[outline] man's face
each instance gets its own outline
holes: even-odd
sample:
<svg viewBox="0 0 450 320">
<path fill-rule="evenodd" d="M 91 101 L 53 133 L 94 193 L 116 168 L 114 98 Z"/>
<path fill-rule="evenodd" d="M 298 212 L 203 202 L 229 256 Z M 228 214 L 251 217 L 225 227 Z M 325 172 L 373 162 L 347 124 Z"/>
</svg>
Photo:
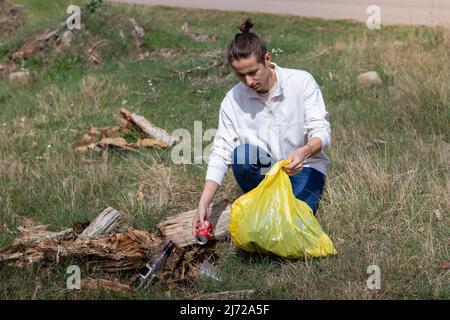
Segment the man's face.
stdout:
<svg viewBox="0 0 450 320">
<path fill-rule="evenodd" d="M 246 86 L 259 93 L 263 93 L 269 91 L 270 68 L 267 66 L 270 64 L 271 58 L 270 53 L 266 54 L 264 63 L 258 62 L 255 55 L 249 56 L 251 57 L 235 60 L 230 64 L 239 78 Z"/>
</svg>

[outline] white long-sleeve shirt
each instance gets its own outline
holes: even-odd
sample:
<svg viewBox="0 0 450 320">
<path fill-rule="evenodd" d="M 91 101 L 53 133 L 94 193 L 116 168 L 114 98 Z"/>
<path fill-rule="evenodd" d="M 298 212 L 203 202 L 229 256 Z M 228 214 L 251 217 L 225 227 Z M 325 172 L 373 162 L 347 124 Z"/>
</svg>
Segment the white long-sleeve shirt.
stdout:
<svg viewBox="0 0 450 320">
<path fill-rule="evenodd" d="M 267 151 L 276 161 L 285 159 L 289 153 L 305 145 L 311 139 L 316 137 L 322 140 L 322 148 L 321 152 L 311 157 L 304 162 L 304 167 L 311 167 L 326 175 L 329 159 L 324 151 L 330 143 L 331 137 L 331 131 L 328 116 L 320 89 L 311 74 L 305 71 L 292 69 L 282 68 L 274 64 L 277 80 L 276 87 L 268 101 L 241 82 L 229 90 L 222 102 L 220 108 L 218 129 L 211 148 L 206 176 L 206 180 L 212 180 L 221 185 L 228 168 L 234 148 L 243 143 L 248 143 L 256 145 Z"/>
</svg>

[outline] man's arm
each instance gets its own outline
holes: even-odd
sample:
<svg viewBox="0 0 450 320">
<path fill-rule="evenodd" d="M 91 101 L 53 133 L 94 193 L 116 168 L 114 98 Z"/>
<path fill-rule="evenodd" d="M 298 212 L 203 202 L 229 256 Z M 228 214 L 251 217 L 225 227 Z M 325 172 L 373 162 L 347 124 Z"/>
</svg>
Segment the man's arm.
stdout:
<svg viewBox="0 0 450 320">
<path fill-rule="evenodd" d="M 221 105 L 219 116 L 218 127 L 211 150 L 205 180 L 210 180 L 214 181 L 218 184 L 221 185 L 228 168 L 228 166 L 231 162 L 231 155 L 233 150 L 236 146 L 236 142 L 238 136 L 234 127 L 231 113 L 226 111 L 232 108 L 227 94 Z"/>
<path fill-rule="evenodd" d="M 284 167 L 285 171 L 290 175 L 296 174 L 302 169 L 303 163 L 305 160 L 319 153 L 330 144 L 331 138 L 331 131 L 328 119 L 328 113 L 326 110 L 325 105 L 320 88 L 312 76 L 309 73 L 304 83 L 304 102 L 305 114 L 306 128 L 308 131 L 308 143 L 288 155 L 287 159 L 292 161 L 289 165 Z"/>
<path fill-rule="evenodd" d="M 215 194 L 218 189 L 219 185 L 218 183 L 212 180 L 206 180 L 202 194 L 199 203 L 197 211 L 192 223 L 192 233 L 195 237 L 196 229 L 204 229 L 204 224 L 205 218 L 207 218 L 209 214 L 209 208 L 213 198 Z"/>
<path fill-rule="evenodd" d="M 329 117 L 320 88 L 310 73 L 305 82 L 305 91 L 304 102 L 305 116 L 306 128 L 308 132 L 308 141 L 312 141 L 313 138 L 318 138 L 322 141 L 321 149 L 317 152 L 319 152 L 328 147 L 331 141 L 331 130 L 329 121 Z"/>
<path fill-rule="evenodd" d="M 228 106 L 229 102 L 226 96 L 220 108 L 218 129 L 214 140 L 209 159 L 204 188 L 201 196 L 196 214 L 192 222 L 192 232 L 194 236 L 197 228 L 204 229 L 204 220 L 208 218 L 210 205 L 215 194 L 222 182 L 228 168 L 228 165 L 231 161 L 231 154 L 234 147 L 236 135 L 232 121 L 225 111 Z"/>
</svg>

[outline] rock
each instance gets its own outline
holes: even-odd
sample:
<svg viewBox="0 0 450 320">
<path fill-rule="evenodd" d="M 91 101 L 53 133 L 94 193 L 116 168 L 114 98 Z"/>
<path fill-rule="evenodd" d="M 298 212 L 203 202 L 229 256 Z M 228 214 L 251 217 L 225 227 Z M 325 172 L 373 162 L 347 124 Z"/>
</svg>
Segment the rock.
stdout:
<svg viewBox="0 0 450 320">
<path fill-rule="evenodd" d="M 366 86 L 379 85 L 383 84 L 383 82 L 379 74 L 375 71 L 368 71 L 370 72 L 363 73 L 358 76 L 357 81 L 358 85 L 362 86 Z"/>
<path fill-rule="evenodd" d="M 23 69 L 20 71 L 10 73 L 9 77 L 9 81 L 19 83 L 24 84 L 28 83 L 31 79 L 31 75 L 28 69 Z"/>
<path fill-rule="evenodd" d="M 66 47 L 70 47 L 71 46 L 72 38 L 73 40 L 73 35 L 72 31 L 68 30 L 62 34 L 60 39 L 62 46 Z"/>
</svg>

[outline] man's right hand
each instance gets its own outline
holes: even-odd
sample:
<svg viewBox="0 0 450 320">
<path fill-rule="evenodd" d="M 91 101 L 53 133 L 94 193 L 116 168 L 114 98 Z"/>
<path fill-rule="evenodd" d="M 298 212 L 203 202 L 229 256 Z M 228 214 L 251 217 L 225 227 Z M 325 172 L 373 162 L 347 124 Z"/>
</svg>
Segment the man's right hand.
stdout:
<svg viewBox="0 0 450 320">
<path fill-rule="evenodd" d="M 194 237 L 195 237 L 197 230 L 200 229 L 200 230 L 205 228 L 204 221 L 207 220 L 208 215 L 208 211 L 207 206 L 200 205 L 197 210 L 196 214 L 194 217 L 192 224 L 192 233 Z"/>
<path fill-rule="evenodd" d="M 212 200 L 219 186 L 219 184 L 214 181 L 210 180 L 206 180 L 203 192 L 199 202 L 199 205 L 195 216 L 192 223 L 192 233 L 195 238 L 196 233 L 198 229 L 205 229 L 204 220 L 208 220 L 210 204 L 212 203 Z"/>
</svg>

